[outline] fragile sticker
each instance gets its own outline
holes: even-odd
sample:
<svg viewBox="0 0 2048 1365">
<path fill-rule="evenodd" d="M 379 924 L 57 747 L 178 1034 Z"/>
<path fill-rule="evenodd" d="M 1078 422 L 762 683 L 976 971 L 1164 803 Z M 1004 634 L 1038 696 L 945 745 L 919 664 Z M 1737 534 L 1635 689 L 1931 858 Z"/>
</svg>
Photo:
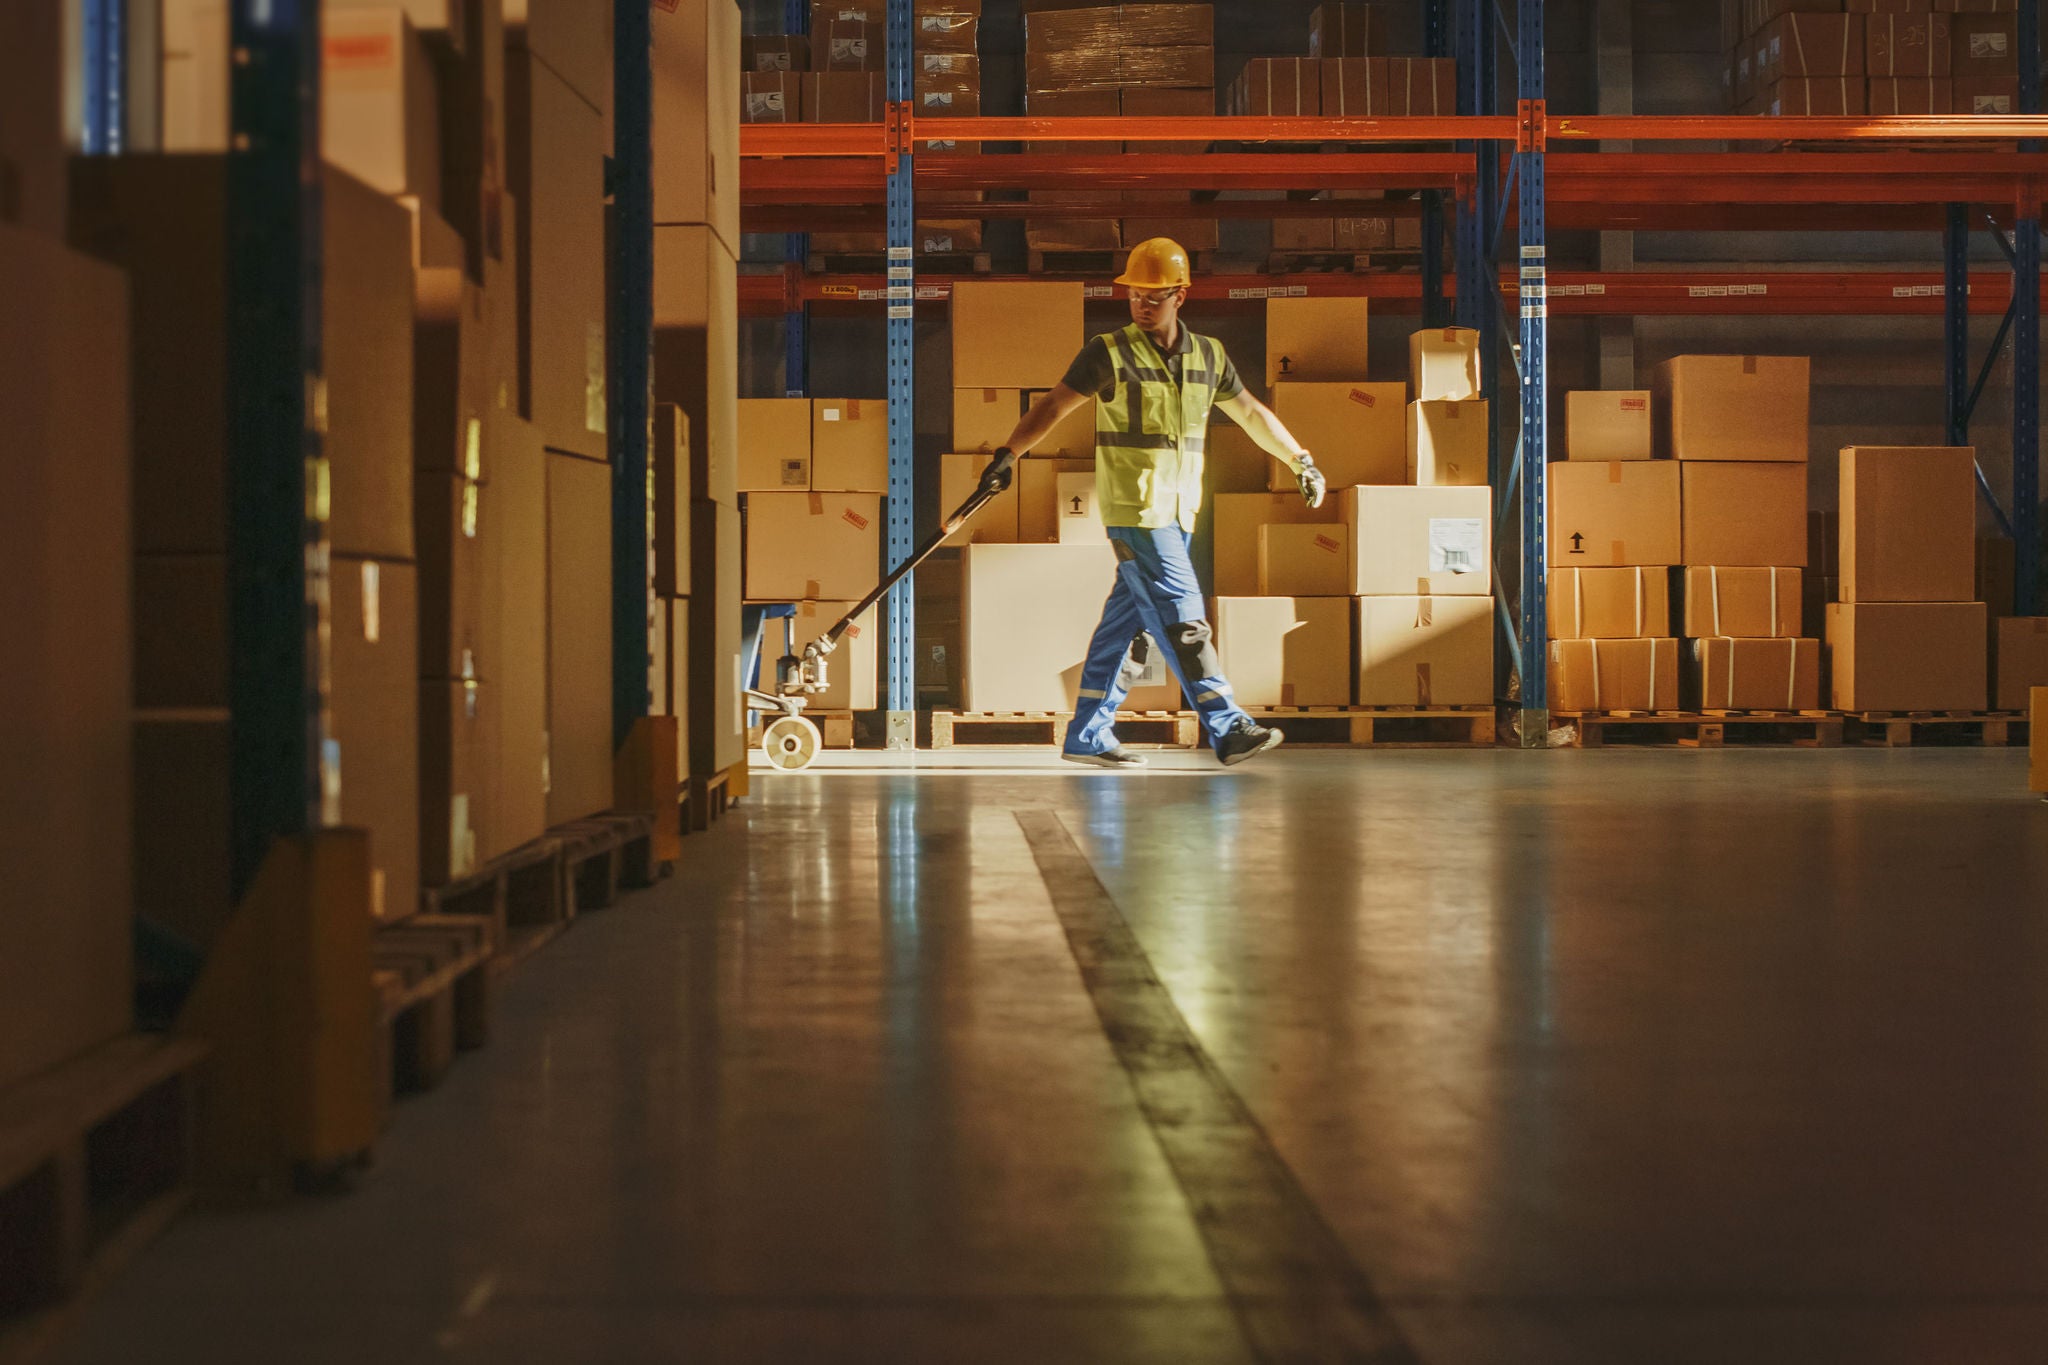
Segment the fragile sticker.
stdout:
<svg viewBox="0 0 2048 1365">
<path fill-rule="evenodd" d="M 1377 399 L 1373 394 L 1354 388 L 1349 395 L 1351 401 L 1372 408 L 1377 406 Z"/>
<path fill-rule="evenodd" d="M 1643 412 L 1648 410 L 1648 398 L 1625 398 L 1620 401 L 1620 409 L 1625 412 Z"/>
<path fill-rule="evenodd" d="M 1327 535 L 1318 533 L 1313 540 L 1316 547 L 1332 554 L 1340 552 L 1343 547 L 1339 541 Z"/>
<path fill-rule="evenodd" d="M 858 531 L 868 530 L 869 520 L 850 508 L 843 510 L 842 519 Z"/>
</svg>

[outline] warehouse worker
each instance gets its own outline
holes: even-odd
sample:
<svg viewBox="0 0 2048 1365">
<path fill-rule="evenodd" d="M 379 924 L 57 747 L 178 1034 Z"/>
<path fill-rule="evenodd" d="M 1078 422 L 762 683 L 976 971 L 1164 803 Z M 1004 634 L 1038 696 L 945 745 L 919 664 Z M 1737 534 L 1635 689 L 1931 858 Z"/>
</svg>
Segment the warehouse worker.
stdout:
<svg viewBox="0 0 2048 1365">
<path fill-rule="evenodd" d="M 1326 490 L 1323 474 L 1271 410 L 1249 394 L 1219 342 L 1186 329 L 1178 319 L 1191 279 L 1188 254 L 1172 240 L 1156 237 L 1133 248 L 1118 284 L 1127 288 L 1133 325 L 1089 340 L 1060 383 L 1034 403 L 983 475 L 984 487 L 1008 488 L 1014 459 L 1026 454 L 1082 403 L 1095 398 L 1097 503 L 1118 561 L 1118 574 L 1084 664 L 1076 713 L 1065 735 L 1063 758 L 1112 770 L 1142 767 L 1143 759 L 1121 748 L 1112 730 L 1116 711 L 1147 662 L 1147 634 L 1170 650 L 1170 664 L 1222 763 L 1232 766 L 1282 743 L 1281 731 L 1259 725 L 1236 704 L 1219 665 L 1201 591 L 1187 551 L 1203 496 L 1204 444 L 1212 406 L 1222 407 L 1260 446 L 1290 467 L 1309 506 L 1320 506 Z"/>
</svg>

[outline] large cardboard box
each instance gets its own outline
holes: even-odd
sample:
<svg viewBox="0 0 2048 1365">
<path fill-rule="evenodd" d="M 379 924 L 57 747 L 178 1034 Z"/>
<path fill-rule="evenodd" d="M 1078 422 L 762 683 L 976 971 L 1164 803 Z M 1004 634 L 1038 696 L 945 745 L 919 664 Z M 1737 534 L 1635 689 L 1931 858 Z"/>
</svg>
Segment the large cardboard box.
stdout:
<svg viewBox="0 0 2048 1365">
<path fill-rule="evenodd" d="M 860 493 L 754 493 L 747 498 L 745 596 L 749 601 L 861 600 L 880 579 L 882 525 L 880 496 Z"/>
<path fill-rule="evenodd" d="M 1411 380 L 1409 398 L 1418 401 L 1442 399 L 1460 400 L 1480 396 L 1479 333 L 1470 328 L 1448 327 L 1440 329 L 1421 329 L 1412 334 L 1410 341 Z"/>
<path fill-rule="evenodd" d="M 1490 404 L 1485 399 L 1423 401 L 1408 405 L 1408 482 L 1425 486 L 1475 486 L 1489 483 L 1489 434 L 1491 430 Z"/>
<path fill-rule="evenodd" d="M 741 123 L 798 123 L 804 121 L 803 96 L 806 82 L 803 72 L 777 70 L 765 72 L 747 71 L 740 76 Z"/>
<path fill-rule="evenodd" d="M 818 712 L 871 711 L 878 707 L 879 606 L 871 607 L 850 626 L 828 661 L 829 690 L 809 700 L 808 709 Z M 830 630 L 857 602 L 806 602 L 798 604 L 794 630 L 798 648 Z M 782 637 L 776 632 L 780 622 L 771 622 L 764 643 L 763 673 L 767 677 L 779 652 Z"/>
<path fill-rule="evenodd" d="M 701 465 L 694 495 L 737 508 L 739 447 L 737 266 L 733 255 L 707 226 L 671 226 L 656 228 L 656 282 L 655 398 L 681 407 L 691 422 L 694 462 Z"/>
<path fill-rule="evenodd" d="M 1020 388 L 959 388 L 954 389 L 953 418 L 951 445 L 955 451 L 977 451 L 991 453 L 1003 445 L 1014 430 L 1023 413 L 1023 394 Z"/>
<path fill-rule="evenodd" d="M 690 603 L 688 598 L 656 600 L 655 610 L 667 648 L 661 664 L 666 686 L 657 699 L 661 712 L 675 718 L 677 727 L 677 770 L 680 778 L 690 774 L 690 717 L 692 709 L 691 674 L 689 663 L 690 633 Z"/>
<path fill-rule="evenodd" d="M 1309 508 L 1298 493 L 1223 493 L 1213 497 L 1214 550 L 1211 588 L 1216 597 L 1253 597 L 1261 595 L 1259 576 L 1260 527 L 1278 524 L 1337 524 L 1341 519 L 1340 498 L 1328 498 L 1320 509 Z"/>
<path fill-rule="evenodd" d="M 1384 8 L 1377 5 L 1326 0 L 1310 13 L 1309 54 L 1319 58 L 1366 58 L 1385 51 Z"/>
<path fill-rule="evenodd" d="M 610 809 L 613 794 L 611 469 L 607 463 L 551 453 L 547 461 L 549 604 L 548 672 L 550 761 L 549 824 L 555 826 Z"/>
<path fill-rule="evenodd" d="M 1097 490 L 1096 473 L 1092 470 L 1059 473 L 1056 478 L 1058 514 L 1058 542 L 1063 543 L 1094 543 L 1104 540 L 1106 536 Z"/>
<path fill-rule="evenodd" d="M 1360 706 L 1445 707 L 1483 705 L 1494 701 L 1494 606 L 1491 597 L 1371 596 L 1358 598 L 1358 665 L 1356 699 Z"/>
<path fill-rule="evenodd" d="M 1872 78 L 1867 81 L 1866 112 L 1879 116 L 1954 114 L 1954 82 L 1947 78 Z"/>
<path fill-rule="evenodd" d="M 1345 595 L 1348 587 L 1349 556 L 1348 533 L 1343 526 L 1295 525 L 1263 525 L 1259 530 L 1259 580 L 1261 596 L 1324 597 Z"/>
<path fill-rule="evenodd" d="M 972 544 L 961 551 L 964 640 L 963 705 L 974 712 L 1066 712 L 1074 709 L 1088 646 L 1117 573 L 1114 553 L 1106 540 L 1092 544 L 1022 545 Z"/>
<path fill-rule="evenodd" d="M 136 905 L 211 866 L 216 906 L 224 906 L 227 831 L 224 768 L 216 802 L 202 802 L 203 769 L 135 768 L 131 556 L 128 284 L 121 272 L 66 248 L 37 213 L 35 229 L 0 222 L 0 432 L 0 630 L 8 659 L 0 674 L 0 861 L 6 869 L 6 949 L 0 952 L 0 1088 L 129 1030 L 132 1017 L 132 948 Z M 146 864 L 130 830 L 162 831 Z M 33 18 L 16 6 L 0 17 L 0 35 Z M 226 720 L 201 723 L 224 757 Z M 12 76 L 0 80 L 0 120 L 13 108 Z M 202 810 L 210 821 L 187 845 L 178 837 Z M 0 123 L 0 157 L 11 154 L 11 129 Z M 19 83 L 34 88 L 46 73 L 23 69 Z M 8 60 L 29 61 L 35 53 L 15 48 Z"/>
<path fill-rule="evenodd" d="M 1683 562 L 1688 565 L 1752 566 L 1802 566 L 1807 547 L 1807 467 L 1804 463 L 1696 462 L 1682 464 Z"/>
<path fill-rule="evenodd" d="M 1084 343 L 1082 284 L 1075 282 L 962 282 L 955 284 L 951 303 L 953 383 L 956 388 L 1009 387 L 1049 390 L 1060 382 Z"/>
<path fill-rule="evenodd" d="M 1678 640 L 1668 637 L 1618 640 L 1556 640 L 1551 643 L 1549 687 L 1553 712 L 1636 711 L 1677 710 L 1679 706 Z"/>
<path fill-rule="evenodd" d="M 2048 686 L 2048 617 L 2004 618 L 1996 623 L 1994 707 L 1999 710 L 2024 711 L 2028 705 L 2029 694 L 2036 689 Z"/>
<path fill-rule="evenodd" d="M 428 207 L 439 208 L 442 182 L 438 90 L 434 66 L 422 38 L 400 8 L 325 8 L 322 13 L 322 157 L 386 196 L 413 196 Z"/>
<path fill-rule="evenodd" d="M 1553 568 L 1547 582 L 1547 613 L 1551 636 L 1556 639 L 1651 638 L 1671 635 L 1668 571 L 1663 568 L 1637 567 Z"/>
<path fill-rule="evenodd" d="M 741 69 L 744 74 L 802 73 L 811 70 L 811 51 L 808 35 L 746 35 L 740 39 Z"/>
<path fill-rule="evenodd" d="M 1560 462 L 1549 465 L 1549 560 L 1553 567 L 1596 566 L 1676 565 L 1682 562 L 1681 481 L 1679 466 L 1666 462 Z"/>
<path fill-rule="evenodd" d="M 1864 16 L 1827 12 L 1780 12 L 1759 28 L 1756 44 L 1756 82 L 1759 89 L 1786 77 L 1807 78 L 1861 76 L 1866 73 L 1866 22 Z"/>
<path fill-rule="evenodd" d="M 1774 80 L 1766 87 L 1764 112 L 1772 117 L 1794 115 L 1827 115 L 1838 116 L 1859 115 L 1869 112 L 1868 90 L 1870 83 L 1863 78 L 1854 76 L 1831 77 L 1789 78 Z"/>
<path fill-rule="evenodd" d="M 1457 74 L 1455 61 L 1446 58 L 1392 57 L 1387 59 L 1388 85 L 1388 114 L 1397 116 L 1450 115 L 1457 112 Z"/>
<path fill-rule="evenodd" d="M 1210 425 L 1205 434 L 1205 490 L 1210 498 L 1222 493 L 1262 493 L 1271 491 L 1269 473 L 1275 458 L 1256 444 L 1247 431 L 1226 417 Z"/>
<path fill-rule="evenodd" d="M 1358 118 L 1384 116 L 1390 112 L 1392 95 L 1388 62 L 1384 57 L 1354 57 L 1321 59 L 1319 80 L 1323 117 Z"/>
<path fill-rule="evenodd" d="M 1572 391 L 1567 394 L 1567 459 L 1603 461 L 1651 459 L 1653 454 L 1652 397 L 1650 391 Z"/>
<path fill-rule="evenodd" d="M 1988 699 L 1987 612 L 1982 603 L 1844 603 L 1828 606 L 1827 635 L 1833 679 L 1833 707 L 1850 711 L 1981 710 Z"/>
<path fill-rule="evenodd" d="M 1812 710 L 1820 707 L 1821 659 L 1820 641 L 1809 638 L 1739 638 L 1709 637 L 1690 641 L 1694 683 L 1702 710 Z"/>
<path fill-rule="evenodd" d="M 1367 379 L 1368 299 L 1362 298 L 1275 298 L 1266 303 L 1266 383 L 1269 387 L 1283 380 L 1363 384 Z"/>
<path fill-rule="evenodd" d="M 652 536 L 654 560 L 653 591 L 658 597 L 687 597 L 691 587 L 691 442 L 687 416 L 671 403 L 655 406 L 653 435 L 650 450 L 654 503 Z"/>
<path fill-rule="evenodd" d="M 1013 483 L 1018 495 L 1018 531 L 1016 539 L 1020 543 L 1057 543 L 1060 539 L 1060 479 L 1066 475 L 1094 472 L 1094 460 L 1051 458 L 1033 455 L 1018 462 Z"/>
<path fill-rule="evenodd" d="M 128 831 L 116 837 L 132 840 L 132 898 L 134 918 L 166 930 L 201 948 L 212 946 L 233 912 L 230 777 L 230 720 L 192 713 L 145 711 L 138 714 L 133 728 L 131 817 Z M 128 954 L 110 959 L 96 947 L 88 955 L 60 962 L 60 968 L 87 981 L 99 1012 L 118 1021 L 114 1029 L 86 1041 L 97 1041 L 128 1028 L 132 1012 Z M 86 908 L 73 901 L 71 908 L 83 933 L 75 939 L 58 938 L 59 952 L 94 942 L 133 941 L 126 905 Z M 94 978 L 109 961 L 118 965 L 120 997 L 118 1010 L 106 1008 L 110 980 Z M 0 1011 L 37 996 L 33 983 L 26 995 L 12 989 L 0 1002 Z M 126 867 L 108 869 L 119 874 L 124 888 L 130 884 Z M 0 959 L 0 972 L 9 971 L 18 959 Z M 29 1033 L 49 1028 L 46 1014 Z M 11 864 L 33 870 L 33 860 Z"/>
<path fill-rule="evenodd" d="M 1800 567 L 1688 566 L 1684 572 L 1684 636 L 1695 637 L 1773 638 L 1797 637 L 1804 633 L 1802 604 L 1805 575 Z"/>
<path fill-rule="evenodd" d="M 576 94 L 609 121 L 612 107 L 613 25 L 611 0 L 503 0 L 503 18 L 508 42 L 515 49 L 523 48 L 546 63 Z M 735 40 L 721 59 L 730 72 L 738 70 L 738 52 Z M 739 26 L 736 18 L 720 21 L 735 37 Z M 704 4 L 735 8 L 731 0 L 704 0 Z M 673 7 L 687 11 L 690 0 L 679 0 Z M 657 11 L 672 8 L 672 0 L 663 0 Z"/>
<path fill-rule="evenodd" d="M 1316 117 L 1321 111 L 1320 74 L 1321 62 L 1310 57 L 1256 57 L 1249 60 L 1230 93 L 1229 111 L 1234 115 L 1264 118 L 1287 117 Z"/>
<path fill-rule="evenodd" d="M 738 492 L 773 492 L 806 491 L 811 487 L 813 460 L 813 416 L 811 400 L 802 398 L 738 399 Z"/>
<path fill-rule="evenodd" d="M 522 414 L 539 427 L 550 449 L 595 458 L 607 457 L 606 372 L 606 281 L 604 165 L 608 150 L 605 119 L 554 71 L 527 52 L 514 50 L 508 59 L 510 182 L 518 207 L 520 358 L 528 409 Z"/>
<path fill-rule="evenodd" d="M 1019 540 L 1018 517 L 1021 482 L 1014 476 L 1010 487 L 986 505 L 944 541 L 949 547 L 974 543 L 1015 543 Z M 974 491 L 992 456 L 977 452 L 943 454 L 940 458 L 939 517 L 943 520 L 964 504 Z"/>
<path fill-rule="evenodd" d="M 486 551 L 485 505 L 489 495 L 483 485 L 455 474 L 421 473 L 416 482 L 419 648 L 420 677 L 430 678 L 483 678 L 479 660 L 484 644 Z"/>
<path fill-rule="evenodd" d="M 69 83 L 67 75 L 76 62 L 66 57 L 70 7 L 60 0 L 14 0 L 0 9 L 0 52 L 7 53 L 7 74 L 0 81 L 0 185 L 6 185 L 6 202 L 0 213 L 12 225 L 61 239 L 66 225 Z M 225 130 L 225 80 L 218 95 L 221 127 Z"/>
<path fill-rule="evenodd" d="M 1096 435 L 1097 399 L 1091 394 L 1080 406 L 1058 422 L 1033 450 L 1034 456 L 1054 456 L 1072 459 L 1092 459 L 1095 449 Z M 1023 395 L 1027 411 L 1045 396 L 1044 391 L 1028 391 Z"/>
<path fill-rule="evenodd" d="M 1808 457 L 1810 362 L 1807 357 L 1735 356 L 1678 356 L 1661 364 L 1653 373 L 1652 388 L 1657 457 L 1684 460 L 1805 462 Z"/>
<path fill-rule="evenodd" d="M 329 738 L 339 755 L 342 824 L 369 830 L 372 911 L 380 919 L 406 917 L 419 909 L 419 755 L 415 569 L 409 565 L 336 557 L 331 566 L 332 640 Z"/>
<path fill-rule="evenodd" d="M 1960 80 L 2016 80 L 2020 72 L 2018 36 L 2018 16 L 2011 4 L 1999 5 L 2006 13 L 1982 12 L 1987 6 L 1979 0 L 1976 12 L 1954 14 L 1950 22 L 1951 63 L 1948 74 Z"/>
<path fill-rule="evenodd" d="M 1846 602 L 1953 602 L 1971 600 L 1975 583 L 1976 500 L 1974 450 L 1967 447 L 1846 447 L 1841 453 L 1839 472 L 1842 600 Z"/>
<path fill-rule="evenodd" d="M 499 412 L 491 419 L 500 429 L 496 470 L 489 490 L 491 517 L 486 553 L 486 607 L 496 615 L 495 656 L 484 661 L 485 676 L 492 681 L 494 703 L 487 716 L 494 795 L 487 856 L 495 856 L 541 836 L 548 826 L 549 748 L 549 583 L 548 463 L 538 430 L 509 412 Z"/>
<path fill-rule="evenodd" d="M 739 227 L 740 15 L 734 0 L 679 0 L 652 8 L 654 105 L 654 222 L 664 224 L 700 224 L 709 225 L 732 254 L 740 249 Z"/>
<path fill-rule="evenodd" d="M 1407 482 L 1406 398 L 1401 384 L 1375 383 L 1312 383 L 1288 381 L 1272 385 L 1272 404 L 1283 425 L 1311 454 L 1333 488 L 1367 484 L 1397 484 Z M 1293 475 L 1275 461 L 1271 473 L 1273 491 L 1293 487 Z"/>
<path fill-rule="evenodd" d="M 419 802 L 420 874 L 423 887 L 437 887 L 475 872 L 483 861 L 482 848 L 489 837 L 495 793 L 489 739 L 495 692 L 478 680 L 427 680 L 419 683 Z"/>
<path fill-rule="evenodd" d="M 819 71 L 804 77 L 802 102 L 805 121 L 823 123 L 866 123 L 880 121 L 886 104 L 885 79 L 879 71 L 841 70 Z"/>
<path fill-rule="evenodd" d="M 913 9 L 913 43 L 918 54 L 954 52 L 972 54 L 978 50 L 978 29 L 982 11 L 981 0 L 916 0 Z"/>
<path fill-rule="evenodd" d="M 1352 571 L 1350 595 L 1491 596 L 1491 492 L 1488 488 L 1380 486 L 1343 489 L 1336 500 L 1342 520 L 1350 531 Z"/>
<path fill-rule="evenodd" d="M 812 448 L 811 487 L 818 491 L 887 493 L 889 484 L 889 409 L 885 399 L 813 399 L 811 444 Z"/>
<path fill-rule="evenodd" d="M 688 722 L 689 770 L 692 776 L 707 779 L 724 773 L 745 759 L 746 740 L 741 599 L 742 537 L 741 514 L 737 507 L 701 501 L 693 506 L 694 583 L 696 590 L 688 616 Z"/>
<path fill-rule="evenodd" d="M 1349 705 L 1353 691 L 1352 602 L 1347 596 L 1321 598 L 1230 597 L 1214 599 L 1211 609 L 1216 648 L 1223 675 L 1231 681 L 1237 703 L 1244 707 L 1305 707 Z"/>
<path fill-rule="evenodd" d="M 158 76 L 160 147 L 165 152 L 224 152 L 229 141 L 229 14 L 227 0 L 165 0 L 159 10 L 160 66 Z M 58 75 L 66 65 L 61 52 L 52 52 L 50 92 L 61 91 Z M 62 12 L 47 1 L 21 6 L 32 17 L 42 12 Z M 25 86 L 32 92 L 40 83 L 30 80 Z"/>
<path fill-rule="evenodd" d="M 1904 14 L 1873 14 L 1865 20 L 1865 72 L 1872 77 L 1949 77 L 1952 69 L 1950 15 L 1929 13 Z"/>
<path fill-rule="evenodd" d="M 324 237 L 323 352 L 327 397 L 326 453 L 330 491 L 328 537 L 336 554 L 407 560 L 413 556 L 414 333 L 413 329 L 412 216 L 405 208 L 350 177 L 335 171 L 324 178 Z"/>
</svg>

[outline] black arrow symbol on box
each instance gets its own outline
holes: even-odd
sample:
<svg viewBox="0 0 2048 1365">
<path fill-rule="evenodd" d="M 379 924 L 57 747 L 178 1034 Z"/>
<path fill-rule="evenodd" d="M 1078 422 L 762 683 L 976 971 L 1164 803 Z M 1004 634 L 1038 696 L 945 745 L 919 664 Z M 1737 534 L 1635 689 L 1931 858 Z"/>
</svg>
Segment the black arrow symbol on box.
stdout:
<svg viewBox="0 0 2048 1365">
<path fill-rule="evenodd" d="M 1583 543 L 1584 538 L 1583 533 L 1573 533 L 1571 539 L 1573 547 L 1571 554 L 1584 554 Z"/>
</svg>

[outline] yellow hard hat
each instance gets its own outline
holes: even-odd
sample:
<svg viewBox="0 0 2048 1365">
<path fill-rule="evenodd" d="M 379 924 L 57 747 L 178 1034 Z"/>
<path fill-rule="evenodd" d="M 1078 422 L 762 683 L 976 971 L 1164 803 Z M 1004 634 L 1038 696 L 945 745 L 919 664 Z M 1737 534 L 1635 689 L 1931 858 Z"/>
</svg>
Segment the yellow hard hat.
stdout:
<svg viewBox="0 0 2048 1365">
<path fill-rule="evenodd" d="M 1125 272 L 1114 280 L 1116 285 L 1142 289 L 1158 289 L 1191 285 L 1190 258 L 1180 244 L 1168 238 L 1156 237 L 1142 242 L 1130 251 Z"/>
</svg>

